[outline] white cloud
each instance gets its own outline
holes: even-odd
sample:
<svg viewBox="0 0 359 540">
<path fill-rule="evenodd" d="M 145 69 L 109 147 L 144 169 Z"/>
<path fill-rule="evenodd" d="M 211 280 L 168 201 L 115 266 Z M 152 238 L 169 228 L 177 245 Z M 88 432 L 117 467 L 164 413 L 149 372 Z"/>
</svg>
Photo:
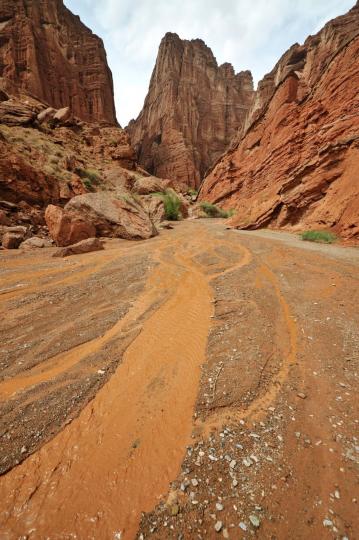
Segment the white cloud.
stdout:
<svg viewBox="0 0 359 540">
<path fill-rule="evenodd" d="M 293 42 L 301 42 L 310 34 L 315 33 L 327 20 L 345 12 L 354 5 L 355 0 L 284 0 L 135 0 L 104 0 L 95 3 L 91 0 L 65 0 L 66 5 L 75 13 L 94 31 L 104 39 L 111 69 L 114 77 L 117 111 L 119 121 L 123 126 L 140 112 L 145 97 L 161 38 L 168 31 L 175 32 L 185 39 L 201 38 L 210 46 L 219 63 L 232 62 L 236 71 L 251 69 L 256 82 L 272 68 L 279 58 Z"/>
</svg>

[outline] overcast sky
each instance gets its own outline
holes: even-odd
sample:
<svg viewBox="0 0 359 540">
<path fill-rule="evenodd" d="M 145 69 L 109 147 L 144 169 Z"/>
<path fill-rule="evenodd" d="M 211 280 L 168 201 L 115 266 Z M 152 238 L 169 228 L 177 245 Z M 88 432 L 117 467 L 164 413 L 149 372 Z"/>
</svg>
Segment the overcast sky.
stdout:
<svg viewBox="0 0 359 540">
<path fill-rule="evenodd" d="M 302 43 L 309 34 L 315 33 L 330 19 L 346 12 L 355 4 L 355 0 L 99 0 L 65 0 L 65 4 L 76 14 L 80 15 L 82 21 L 104 40 L 110 67 L 113 73 L 118 121 L 123 127 L 140 112 L 146 95 L 160 40 L 167 31 L 176 32 L 183 39 L 202 38 L 212 50 L 219 64 L 226 62 L 232 63 L 236 72 L 250 68 L 256 83 L 271 70 L 281 55 L 295 42 Z"/>
</svg>

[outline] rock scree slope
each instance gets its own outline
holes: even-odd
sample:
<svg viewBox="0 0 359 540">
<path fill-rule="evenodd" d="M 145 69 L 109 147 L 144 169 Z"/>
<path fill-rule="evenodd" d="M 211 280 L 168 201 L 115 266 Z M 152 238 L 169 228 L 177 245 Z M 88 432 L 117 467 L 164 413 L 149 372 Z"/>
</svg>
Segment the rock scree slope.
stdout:
<svg viewBox="0 0 359 540">
<path fill-rule="evenodd" d="M 145 169 L 159 177 L 170 178 L 183 188 L 197 188 L 206 171 L 227 148 L 238 129 L 243 126 L 253 98 L 253 86 L 252 75 L 248 70 L 236 74 L 231 64 L 227 63 L 219 66 L 210 48 L 201 39 L 181 40 L 177 34 L 167 33 L 161 42 L 155 67 L 151 79 L 148 93 L 142 110 L 137 120 L 131 122 L 128 127 L 132 142 L 137 150 L 139 162 Z"/>
<path fill-rule="evenodd" d="M 272 71 L 259 84 L 255 99 L 244 130 L 233 143 L 231 149 L 218 160 L 202 184 L 199 199 L 220 204 L 225 208 L 236 208 L 236 213 L 231 222 L 234 227 L 253 229 L 265 226 L 294 229 L 313 228 L 332 228 L 345 238 L 357 237 L 359 233 L 359 187 L 357 167 L 359 160 L 359 3 L 347 13 L 327 23 L 319 33 L 308 38 L 303 45 L 295 44 L 285 53 Z"/>
<path fill-rule="evenodd" d="M 0 75 L 12 89 L 14 86 L 21 91 L 28 93 L 56 108 L 69 106 L 75 116 L 87 122 L 98 121 L 116 124 L 116 119 L 112 75 L 107 63 L 106 54 L 102 40 L 83 24 L 80 19 L 67 9 L 62 0 L 0 0 Z"/>
</svg>

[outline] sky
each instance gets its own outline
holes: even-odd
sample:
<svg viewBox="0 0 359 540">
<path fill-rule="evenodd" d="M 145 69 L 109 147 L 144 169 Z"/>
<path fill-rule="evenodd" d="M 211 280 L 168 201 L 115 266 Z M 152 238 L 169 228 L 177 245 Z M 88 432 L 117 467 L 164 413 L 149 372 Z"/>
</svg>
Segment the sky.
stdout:
<svg viewBox="0 0 359 540">
<path fill-rule="evenodd" d="M 183 39 L 202 38 L 212 50 L 219 64 L 231 62 L 236 72 L 248 69 L 252 71 L 255 84 L 272 69 L 283 53 L 294 43 L 302 43 L 308 35 L 316 33 L 328 20 L 346 12 L 354 5 L 356 0 L 100 0 L 64 0 L 65 5 L 83 21 L 89 28 L 104 40 L 109 64 L 113 74 L 117 115 L 120 124 L 124 127 L 139 114 L 146 96 L 160 41 L 166 32 L 175 32 Z"/>
</svg>

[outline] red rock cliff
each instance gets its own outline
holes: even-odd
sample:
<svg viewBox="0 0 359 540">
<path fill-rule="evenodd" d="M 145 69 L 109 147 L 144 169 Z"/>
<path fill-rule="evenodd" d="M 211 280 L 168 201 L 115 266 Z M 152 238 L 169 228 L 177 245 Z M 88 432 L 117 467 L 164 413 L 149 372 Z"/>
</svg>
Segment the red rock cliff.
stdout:
<svg viewBox="0 0 359 540">
<path fill-rule="evenodd" d="M 212 52 L 202 40 L 183 41 L 175 34 L 168 33 L 162 40 L 143 109 L 136 121 L 132 121 L 128 127 L 132 141 L 137 150 L 139 161 L 144 168 L 160 177 L 170 178 L 183 187 L 198 187 L 208 167 L 225 151 L 237 130 L 242 127 L 253 98 L 253 86 L 251 73 L 247 71 L 236 74 L 230 64 L 218 65 Z"/>
<path fill-rule="evenodd" d="M 112 124 L 116 123 L 112 76 L 106 60 L 106 55 L 102 40 L 91 32 L 82 22 L 65 7 L 62 0 L 0 0 L 0 76 L 20 89 L 56 108 L 70 106 L 74 115 L 85 121 L 104 121 Z"/>
<path fill-rule="evenodd" d="M 296 44 L 284 55 L 272 71 L 260 82 L 252 108 L 244 129 L 231 148 L 217 163 L 204 181 L 200 191 L 200 199 L 220 204 L 225 208 L 235 208 L 237 212 L 231 223 L 236 227 L 252 229 L 266 226 L 296 229 L 311 228 L 332 228 L 347 238 L 359 235 L 359 180 L 358 175 L 359 151 L 359 1 L 349 13 L 329 22 L 316 36 L 310 36 L 302 46 Z"/>
</svg>

